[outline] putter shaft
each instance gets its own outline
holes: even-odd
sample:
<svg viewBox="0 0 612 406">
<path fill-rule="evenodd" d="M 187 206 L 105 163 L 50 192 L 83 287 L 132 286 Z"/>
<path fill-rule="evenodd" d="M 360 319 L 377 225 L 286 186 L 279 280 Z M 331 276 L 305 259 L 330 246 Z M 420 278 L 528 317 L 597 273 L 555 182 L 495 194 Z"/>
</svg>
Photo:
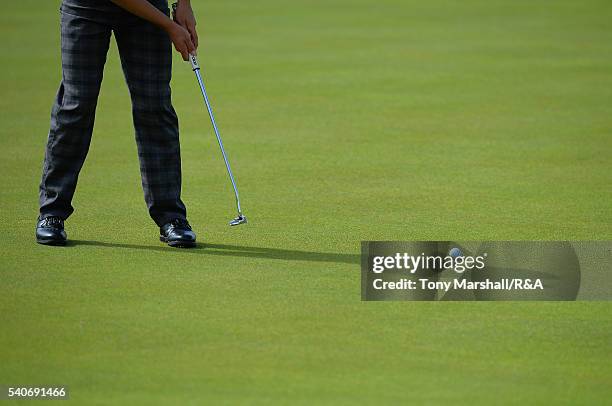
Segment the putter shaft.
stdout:
<svg viewBox="0 0 612 406">
<path fill-rule="evenodd" d="M 217 140 L 223 157 L 230 180 L 232 184 L 235 195 L 237 209 L 239 215 L 237 219 L 245 219 L 242 213 L 237 186 L 223 145 L 215 120 L 211 105 L 209 101 L 198 63 L 196 58 L 194 55 L 190 55 L 190 62 L 199 84 L 209 115 Z M 241 223 L 239 221 L 236 225 Z"/>
</svg>

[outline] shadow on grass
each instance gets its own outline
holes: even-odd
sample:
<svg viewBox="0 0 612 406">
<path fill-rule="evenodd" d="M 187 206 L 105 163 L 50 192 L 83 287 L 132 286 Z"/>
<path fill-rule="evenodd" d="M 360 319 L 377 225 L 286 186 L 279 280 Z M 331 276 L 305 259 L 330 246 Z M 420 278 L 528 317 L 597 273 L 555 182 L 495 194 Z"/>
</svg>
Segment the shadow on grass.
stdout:
<svg viewBox="0 0 612 406">
<path fill-rule="evenodd" d="M 175 253 L 193 255 L 207 255 L 260 258 L 281 260 L 337 263 L 356 264 L 360 264 L 360 256 L 356 254 L 329 253 L 271 248 L 208 243 L 199 243 L 196 247 L 187 249 L 173 248 L 166 246 L 154 246 L 81 240 L 69 240 L 67 246 L 91 246 L 109 248 L 156 251 L 168 253 Z"/>
</svg>

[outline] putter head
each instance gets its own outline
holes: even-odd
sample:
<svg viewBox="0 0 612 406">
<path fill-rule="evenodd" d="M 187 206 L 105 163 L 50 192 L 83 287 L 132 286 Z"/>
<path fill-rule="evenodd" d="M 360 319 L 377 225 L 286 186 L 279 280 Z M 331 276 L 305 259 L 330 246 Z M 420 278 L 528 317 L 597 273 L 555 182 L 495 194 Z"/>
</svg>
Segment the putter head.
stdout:
<svg viewBox="0 0 612 406">
<path fill-rule="evenodd" d="M 231 226 L 236 226 L 242 224 L 246 224 L 247 222 L 247 218 L 241 213 L 228 224 Z"/>
</svg>

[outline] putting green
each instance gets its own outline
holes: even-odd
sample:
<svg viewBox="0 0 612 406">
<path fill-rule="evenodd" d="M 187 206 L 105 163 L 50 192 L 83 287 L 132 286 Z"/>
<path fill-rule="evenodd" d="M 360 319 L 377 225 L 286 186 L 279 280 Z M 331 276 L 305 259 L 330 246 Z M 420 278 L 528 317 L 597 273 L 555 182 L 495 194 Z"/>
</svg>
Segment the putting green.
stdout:
<svg viewBox="0 0 612 406">
<path fill-rule="evenodd" d="M 114 43 L 109 54 L 91 150 L 81 176 L 67 230 L 73 244 L 61 249 L 34 244 L 38 186 L 52 100 L 60 80 L 58 2 L 21 0 L 0 15 L 0 88 L 1 156 L 0 199 L 3 227 L 0 243 L 0 385 L 68 384 L 72 399 L 83 404 L 268 404 L 442 403 L 465 404 L 603 404 L 612 397 L 612 306 L 605 302 L 544 303 L 360 303 L 359 241 L 368 240 L 612 239 L 612 123 L 609 112 L 612 95 L 612 3 L 593 0 L 556 2 L 359 0 L 193 2 L 199 19 L 201 64 L 221 132 L 239 184 L 248 225 L 230 229 L 226 223 L 234 216 L 232 192 L 192 71 L 175 56 L 173 97 L 181 124 L 185 203 L 202 245 L 197 250 L 175 250 L 160 244 L 143 202 L 128 97 Z"/>
</svg>

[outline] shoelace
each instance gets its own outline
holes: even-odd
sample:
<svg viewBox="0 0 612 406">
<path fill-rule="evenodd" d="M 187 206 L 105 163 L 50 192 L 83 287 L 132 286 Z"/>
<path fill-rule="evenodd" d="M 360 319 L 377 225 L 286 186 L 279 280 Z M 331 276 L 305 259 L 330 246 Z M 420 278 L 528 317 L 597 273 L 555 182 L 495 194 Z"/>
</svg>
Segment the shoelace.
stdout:
<svg viewBox="0 0 612 406">
<path fill-rule="evenodd" d="M 189 230 L 191 230 L 191 226 L 190 225 L 186 220 L 180 219 L 175 219 L 170 222 L 175 228 L 183 228 Z"/>
<path fill-rule="evenodd" d="M 46 227 L 52 227 L 54 228 L 63 226 L 63 220 L 59 217 L 55 216 L 51 216 L 44 219 L 41 225 L 41 226 Z"/>
</svg>

